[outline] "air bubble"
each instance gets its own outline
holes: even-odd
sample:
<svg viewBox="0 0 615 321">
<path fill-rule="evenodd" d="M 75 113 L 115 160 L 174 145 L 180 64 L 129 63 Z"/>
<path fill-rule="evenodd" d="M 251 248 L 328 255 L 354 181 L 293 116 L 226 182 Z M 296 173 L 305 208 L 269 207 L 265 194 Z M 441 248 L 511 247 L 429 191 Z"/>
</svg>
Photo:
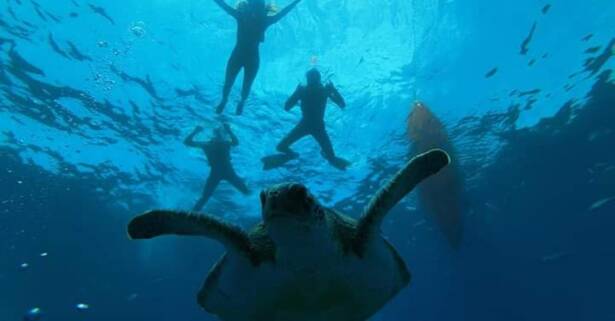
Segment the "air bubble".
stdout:
<svg viewBox="0 0 615 321">
<path fill-rule="evenodd" d="M 133 24 L 130 29 L 133 34 L 138 37 L 143 37 L 146 33 L 145 27 L 145 23 L 141 21 L 138 21 Z"/>
</svg>

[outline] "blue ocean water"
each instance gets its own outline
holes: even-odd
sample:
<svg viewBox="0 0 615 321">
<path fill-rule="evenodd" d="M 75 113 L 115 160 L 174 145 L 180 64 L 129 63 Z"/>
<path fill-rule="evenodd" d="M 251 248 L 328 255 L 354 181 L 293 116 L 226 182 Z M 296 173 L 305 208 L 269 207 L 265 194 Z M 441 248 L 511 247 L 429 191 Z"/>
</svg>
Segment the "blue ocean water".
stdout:
<svg viewBox="0 0 615 321">
<path fill-rule="evenodd" d="M 224 117 L 242 142 L 232 153 L 235 168 L 254 192 L 281 181 L 298 181 L 307 185 L 322 203 L 355 216 L 381 184 L 410 157 L 406 123 L 413 101 L 424 101 L 447 127 L 464 180 L 463 242 L 453 250 L 413 193 L 388 216 L 382 233 L 397 247 L 413 273 L 413 282 L 372 320 L 614 320 L 615 220 L 615 87 L 613 72 L 615 48 L 615 2 L 607 0 L 579 1 L 434 1 L 422 0 L 350 1 L 304 0 L 283 21 L 269 29 L 261 49 L 261 67 L 243 116 L 232 115 L 239 92 L 239 79 Z M 214 128 L 221 117 L 214 110 L 220 96 L 226 62 L 235 42 L 235 23 L 211 1 L 4 0 L 0 6 L 0 321 L 23 320 L 29 310 L 40 307 L 40 320 L 216 320 L 198 307 L 194 297 L 211 265 L 223 252 L 222 246 L 204 239 L 167 238 L 148 242 L 131 242 L 126 238 L 125 225 L 134 215 L 151 208 L 191 209 L 210 170 L 202 153 L 187 148 L 181 143 L 195 125 Z M 316 143 L 309 138 L 295 145 L 302 157 L 277 170 L 261 171 L 261 160 L 299 120 L 299 111 L 284 112 L 283 103 L 314 65 L 334 82 L 349 104 L 344 111 L 330 105 L 325 118 L 336 152 L 353 163 L 343 172 L 325 162 Z M 261 215 L 257 191 L 246 197 L 223 182 L 204 211 L 248 227 Z"/>
</svg>

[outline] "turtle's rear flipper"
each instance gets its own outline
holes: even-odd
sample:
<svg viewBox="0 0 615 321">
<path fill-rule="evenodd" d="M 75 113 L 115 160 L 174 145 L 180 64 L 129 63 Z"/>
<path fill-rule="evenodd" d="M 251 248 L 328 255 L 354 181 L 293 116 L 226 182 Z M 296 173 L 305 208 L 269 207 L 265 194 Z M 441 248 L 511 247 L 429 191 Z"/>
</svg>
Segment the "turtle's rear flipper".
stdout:
<svg viewBox="0 0 615 321">
<path fill-rule="evenodd" d="M 444 151 L 439 149 L 435 149 L 419 155 L 411 160 L 386 184 L 376 193 L 365 210 L 358 224 L 358 229 L 356 239 L 356 244 L 361 250 L 372 235 L 379 233 L 381 223 L 386 214 L 406 195 L 414 189 L 414 187 L 427 178 L 437 173 L 451 162 L 450 156 Z"/>
<path fill-rule="evenodd" d="M 251 250 L 250 240 L 246 232 L 238 227 L 211 216 L 183 212 L 154 210 L 148 212 L 133 219 L 128 225 L 128 234 L 131 239 L 149 239 L 160 236 L 169 235 L 201 236 L 213 239 L 222 243 L 227 249 L 239 251 L 250 255 Z"/>
</svg>

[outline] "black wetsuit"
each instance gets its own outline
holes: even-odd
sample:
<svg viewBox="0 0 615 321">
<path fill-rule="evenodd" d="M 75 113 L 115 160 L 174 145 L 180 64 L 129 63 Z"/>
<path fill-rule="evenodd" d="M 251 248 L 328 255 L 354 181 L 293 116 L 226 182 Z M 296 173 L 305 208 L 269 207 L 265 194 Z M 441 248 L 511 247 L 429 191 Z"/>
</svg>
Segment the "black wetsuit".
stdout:
<svg viewBox="0 0 615 321">
<path fill-rule="evenodd" d="M 217 111 L 222 112 L 227 102 L 232 87 L 238 75 L 242 68 L 244 69 L 244 77 L 241 94 L 241 101 L 236 112 L 241 113 L 243 108 L 243 104 L 250 94 L 251 88 L 258 72 L 260 64 L 260 56 L 259 49 L 260 45 L 264 40 L 267 28 L 278 21 L 294 8 L 299 1 L 294 2 L 279 13 L 273 16 L 268 16 L 264 8 L 262 12 L 249 8 L 240 11 L 232 8 L 222 1 L 218 0 L 216 2 L 237 21 L 237 31 L 236 44 L 228 61 L 226 70 L 222 101 L 218 106 Z"/>
<path fill-rule="evenodd" d="M 323 86 L 321 83 L 316 85 L 298 86 L 292 96 L 286 102 L 285 109 L 289 110 L 300 101 L 300 105 L 302 113 L 302 118 L 298 125 L 278 144 L 277 148 L 280 152 L 291 153 L 290 146 L 300 139 L 308 135 L 312 135 L 321 147 L 323 154 L 327 160 L 332 161 L 336 158 L 330 139 L 327 133 L 324 121 L 325 111 L 328 99 L 330 99 L 341 108 L 345 108 L 345 101 L 333 85 Z"/>
<path fill-rule="evenodd" d="M 264 35 L 266 30 L 270 24 L 269 23 L 266 15 L 246 12 L 247 13 L 238 13 L 234 15 L 238 26 L 237 31 L 236 44 L 228 61 L 227 66 L 223 91 L 223 99 L 227 100 L 231 89 L 238 75 L 242 68 L 244 69 L 244 77 L 241 94 L 242 100 L 247 99 L 260 66 L 260 56 L 259 49 L 260 43 L 264 41 Z"/>
<path fill-rule="evenodd" d="M 195 131 L 186 139 L 185 143 L 189 146 L 199 148 L 203 150 L 206 156 L 211 169 L 210 173 L 200 198 L 192 210 L 196 211 L 200 211 L 210 198 L 221 181 L 224 180 L 230 183 L 238 190 L 244 194 L 248 194 L 249 190 L 243 180 L 238 176 L 233 167 L 231 161 L 231 148 L 238 145 L 238 139 L 230 132 L 232 140 L 230 141 L 223 139 L 213 139 L 204 143 L 199 143 L 192 141 L 197 132 Z"/>
</svg>

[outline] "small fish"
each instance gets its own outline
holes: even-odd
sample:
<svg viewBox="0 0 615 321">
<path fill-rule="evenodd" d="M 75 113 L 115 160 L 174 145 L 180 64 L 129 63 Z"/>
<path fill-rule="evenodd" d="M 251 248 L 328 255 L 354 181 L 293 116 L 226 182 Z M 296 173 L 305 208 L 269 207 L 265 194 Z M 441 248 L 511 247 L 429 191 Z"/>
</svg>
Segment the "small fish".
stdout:
<svg viewBox="0 0 615 321">
<path fill-rule="evenodd" d="M 84 54 L 80 52 L 76 46 L 72 42 L 68 41 L 67 43 L 70 49 L 69 53 L 71 57 L 80 61 L 92 61 L 92 58 L 91 58 Z"/>
<path fill-rule="evenodd" d="M 490 78 L 494 76 L 498 71 L 498 67 L 494 68 L 485 74 L 485 78 Z"/>
<path fill-rule="evenodd" d="M 48 253 L 46 252 L 44 252 L 39 255 L 42 257 L 47 257 L 48 255 Z"/>
<path fill-rule="evenodd" d="M 524 110 L 531 110 L 533 106 L 538 100 L 536 99 L 528 99 L 524 108 Z"/>
<path fill-rule="evenodd" d="M 29 268 L 29 264 L 27 263 L 22 263 L 20 266 L 20 270 L 27 270 Z"/>
<path fill-rule="evenodd" d="M 586 42 L 590 40 L 593 36 L 593 33 L 592 35 L 591 33 L 587 35 L 581 39 L 582 41 Z"/>
<path fill-rule="evenodd" d="M 611 57 L 615 52 L 615 39 L 612 39 L 608 45 L 605 48 L 602 53 L 595 57 L 590 57 L 592 58 L 587 59 L 584 65 L 585 67 L 585 71 L 590 73 L 592 75 L 599 73 L 603 66 L 609 61 Z"/>
<path fill-rule="evenodd" d="M 534 22 L 528 35 L 524 41 L 522 42 L 520 54 L 522 55 L 526 55 L 527 54 L 529 50 L 529 46 L 531 42 L 533 37 L 536 30 L 537 24 L 538 23 Z"/>
<path fill-rule="evenodd" d="M 591 47 L 585 50 L 585 53 L 588 54 L 593 54 L 599 52 L 601 48 L 601 46 L 597 46 L 595 47 Z"/>
<path fill-rule="evenodd" d="M 563 252 L 557 252 L 559 253 L 549 254 L 551 255 L 546 255 L 541 258 L 541 262 L 544 263 L 549 263 L 557 261 L 562 259 L 570 255 L 569 253 Z"/>
<path fill-rule="evenodd" d="M 546 15 L 548 13 L 552 6 L 550 5 L 552 4 L 548 4 L 544 6 L 542 10 L 543 15 Z"/>
<path fill-rule="evenodd" d="M 590 142 L 592 142 L 603 137 L 611 134 L 613 132 L 609 129 L 602 128 L 594 131 L 589 135 L 588 140 Z"/>
<path fill-rule="evenodd" d="M 31 309 L 24 315 L 23 321 L 37 321 L 41 320 L 42 316 L 42 312 L 40 308 L 36 307 Z"/>
<path fill-rule="evenodd" d="M 611 202 L 611 201 L 615 201 L 615 196 L 611 197 L 610 197 L 599 200 L 593 203 L 589 209 L 589 211 L 593 212 L 598 210 L 605 206 L 607 204 Z"/>
<path fill-rule="evenodd" d="M 533 96 L 539 94 L 541 91 L 542 90 L 538 88 L 536 89 L 526 91 L 522 91 L 518 93 L 518 97 L 531 96 Z"/>
<path fill-rule="evenodd" d="M 498 211 L 499 213 L 500 209 L 498 207 L 491 203 L 487 202 L 483 205 L 489 209 L 494 211 Z"/>
<path fill-rule="evenodd" d="M 111 24 L 115 25 L 115 21 L 109 16 L 103 7 L 99 7 L 92 4 L 89 4 L 90 9 L 95 13 L 99 15 L 108 20 Z"/>
<path fill-rule="evenodd" d="M 83 303 L 80 303 L 75 306 L 77 310 L 82 311 L 88 310 L 91 307 L 87 304 Z"/>
<path fill-rule="evenodd" d="M 419 227 L 425 224 L 426 222 L 426 220 L 422 220 L 420 221 L 419 221 L 412 226 L 415 228 Z"/>
</svg>

